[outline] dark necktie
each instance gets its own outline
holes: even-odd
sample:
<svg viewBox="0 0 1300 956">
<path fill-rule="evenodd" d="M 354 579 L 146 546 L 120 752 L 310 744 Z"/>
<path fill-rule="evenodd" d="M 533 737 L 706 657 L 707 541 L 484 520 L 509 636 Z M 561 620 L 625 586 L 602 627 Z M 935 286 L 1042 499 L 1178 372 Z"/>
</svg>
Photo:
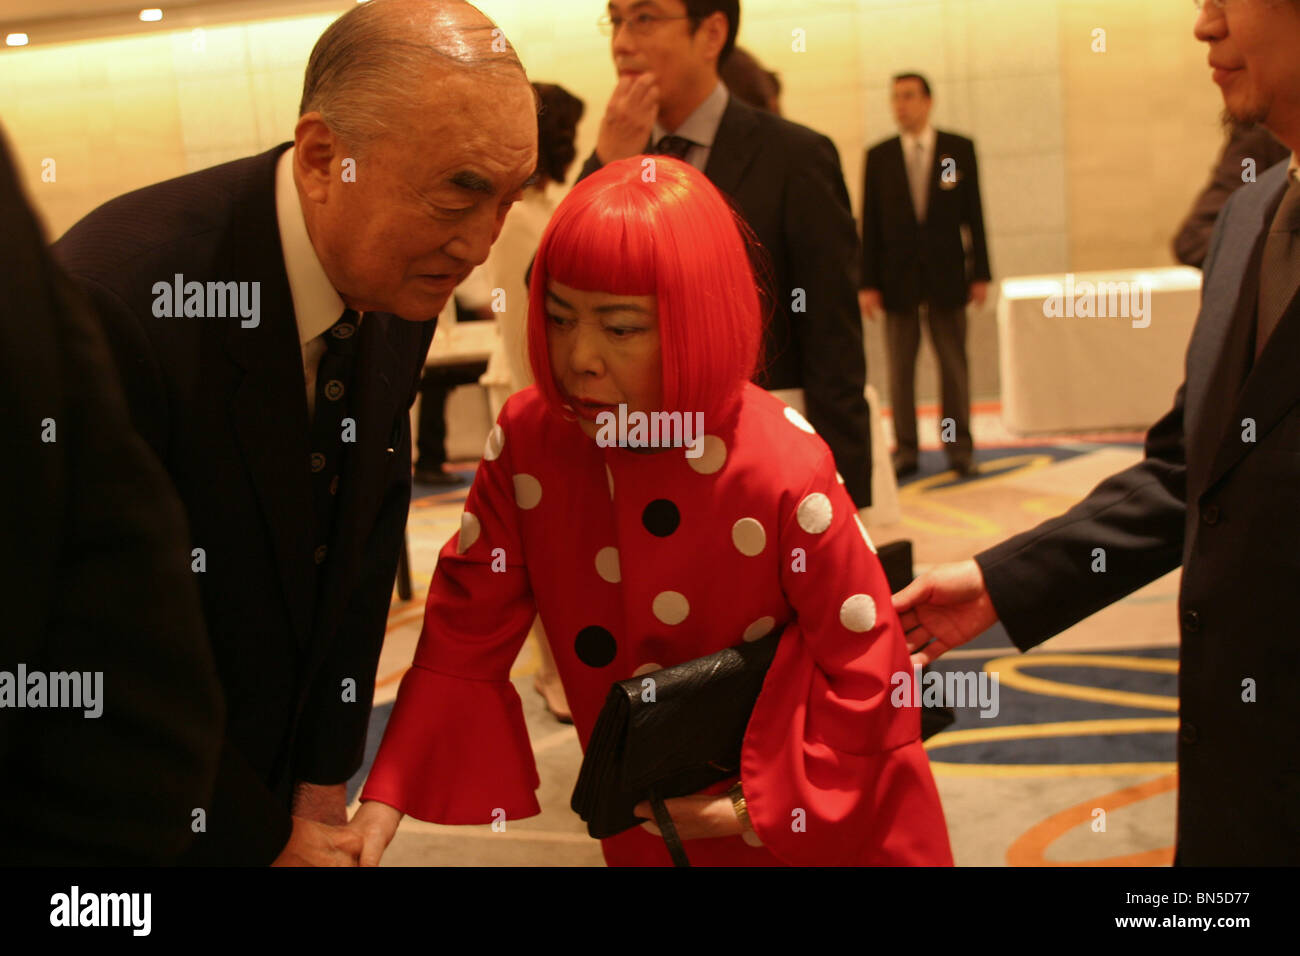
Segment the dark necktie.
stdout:
<svg viewBox="0 0 1300 956">
<path fill-rule="evenodd" d="M 657 154 L 667 155 L 685 161 L 686 154 L 692 146 L 696 145 L 693 141 L 674 135 L 666 135 L 654 146 L 650 152 Z"/>
<path fill-rule="evenodd" d="M 324 335 L 327 350 L 321 357 L 316 376 L 315 414 L 310 433 L 310 457 L 315 523 L 315 564 L 323 565 L 327 557 L 339 494 L 339 488 L 346 449 L 355 441 L 355 422 L 346 422 L 351 405 L 356 340 L 361 316 L 351 309 L 345 309 L 343 315 Z"/>
<path fill-rule="evenodd" d="M 1257 317 L 1255 355 L 1257 360 L 1269 338 L 1300 285 L 1300 181 L 1293 175 L 1271 225 L 1262 254 Z"/>
</svg>

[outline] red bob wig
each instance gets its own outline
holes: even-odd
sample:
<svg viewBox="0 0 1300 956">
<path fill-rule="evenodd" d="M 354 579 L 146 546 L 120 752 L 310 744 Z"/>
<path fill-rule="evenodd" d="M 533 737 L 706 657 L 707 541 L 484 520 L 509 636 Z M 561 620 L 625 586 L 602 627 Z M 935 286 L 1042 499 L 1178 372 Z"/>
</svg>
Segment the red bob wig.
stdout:
<svg viewBox="0 0 1300 956">
<path fill-rule="evenodd" d="M 552 409 L 566 418 L 552 372 L 547 337 L 546 290 L 551 279 L 576 289 L 626 295 L 655 295 L 657 304 L 665 411 L 702 412 L 710 427 L 734 413 L 744 384 L 754 376 L 764 323 L 749 252 L 750 230 L 714 185 L 695 167 L 667 156 L 639 156 L 611 163 L 577 184 L 557 208 L 542 237 L 532 270 L 527 332 L 531 365 L 538 388 Z"/>
</svg>

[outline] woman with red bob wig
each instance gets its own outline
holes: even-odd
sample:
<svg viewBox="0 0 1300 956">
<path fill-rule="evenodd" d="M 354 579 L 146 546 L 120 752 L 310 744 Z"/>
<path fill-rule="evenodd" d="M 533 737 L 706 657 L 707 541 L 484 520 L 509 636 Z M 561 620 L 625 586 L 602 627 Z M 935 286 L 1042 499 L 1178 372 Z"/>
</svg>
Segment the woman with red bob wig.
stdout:
<svg viewBox="0 0 1300 956">
<path fill-rule="evenodd" d="M 557 209 L 541 241 L 531 277 L 528 340 L 536 384 L 510 397 L 489 437 L 457 534 L 443 547 L 430 588 L 420 645 L 402 685 L 353 825 L 366 838 L 362 863 L 376 863 L 404 814 L 443 824 L 480 824 L 537 814 L 539 782 L 520 703 L 508 676 L 536 612 L 545 626 L 584 751 L 612 683 L 698 658 L 785 627 L 745 733 L 739 777 L 666 804 L 693 863 L 703 865 L 950 865 L 952 861 L 943 814 L 910 698 L 895 706 L 897 675 L 913 676 L 902 633 L 874 547 L 838 477 L 830 450 L 798 413 L 752 384 L 762 331 L 761 309 L 743 223 L 704 175 L 676 159 L 646 156 L 611 163 L 575 186 Z M 670 853 L 650 821 L 601 842 L 610 865 L 668 865 Z"/>
</svg>

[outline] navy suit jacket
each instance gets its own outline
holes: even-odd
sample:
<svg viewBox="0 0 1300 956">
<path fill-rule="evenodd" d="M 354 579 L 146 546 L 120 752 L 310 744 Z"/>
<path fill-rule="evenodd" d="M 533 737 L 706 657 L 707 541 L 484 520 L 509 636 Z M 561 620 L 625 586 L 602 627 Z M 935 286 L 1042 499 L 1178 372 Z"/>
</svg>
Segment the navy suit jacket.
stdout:
<svg viewBox="0 0 1300 956">
<path fill-rule="evenodd" d="M 1178 609 L 1180 631 L 1177 861 L 1189 865 L 1300 864 L 1300 646 L 1294 601 L 1300 573 L 1300 513 L 1295 500 L 1300 481 L 1300 296 L 1294 298 L 1251 368 L 1262 243 L 1286 185 L 1285 162 L 1233 194 L 1219 219 L 1205 264 L 1202 306 L 1186 356 L 1186 377 L 1170 410 L 1147 434 L 1145 460 L 1106 480 L 1070 511 L 977 556 L 992 600 L 1013 641 L 1024 651 L 1181 564 L 1183 570 Z M 1106 549 L 1106 572 L 1092 572 L 1093 548 Z"/>
<path fill-rule="evenodd" d="M 769 389 L 803 388 L 808 421 L 831 449 L 849 495 L 859 508 L 871 504 L 871 450 L 869 414 L 865 398 L 866 365 L 862 323 L 856 300 L 857 234 L 836 148 L 829 137 L 750 106 L 731 95 L 721 120 L 703 172 L 740 212 L 766 254 L 759 277 L 771 303 L 758 384 Z M 584 178 L 603 165 L 593 151 L 578 178 Z M 791 312 L 798 288 L 803 290 L 802 312 Z"/>
<path fill-rule="evenodd" d="M 290 809 L 294 783 L 340 784 L 360 767 L 374 682 L 411 495 L 409 411 L 435 325 L 369 312 L 361 323 L 351 413 L 356 420 L 356 441 L 346 457 L 329 557 L 319 572 L 314 557 L 308 409 L 299 338 L 278 232 L 274 192 L 276 162 L 288 143 L 260 155 L 193 173 L 113 199 L 71 228 L 54 247 L 56 256 L 95 302 L 118 364 L 135 424 L 168 470 L 189 517 L 191 546 L 203 550 L 204 570 L 196 571 L 210 640 L 227 706 L 225 743 L 206 825 L 190 852 L 193 862 L 268 863 L 283 849 L 291 831 Z M 260 281 L 260 324 L 245 329 L 240 318 L 155 317 L 153 285 L 178 273 L 188 281 Z"/>
</svg>

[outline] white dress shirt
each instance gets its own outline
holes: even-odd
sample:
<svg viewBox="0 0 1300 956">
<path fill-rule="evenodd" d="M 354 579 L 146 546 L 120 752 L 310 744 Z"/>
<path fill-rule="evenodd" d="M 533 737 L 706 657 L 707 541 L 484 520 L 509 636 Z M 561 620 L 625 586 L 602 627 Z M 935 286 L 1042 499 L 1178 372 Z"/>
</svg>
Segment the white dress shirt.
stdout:
<svg viewBox="0 0 1300 956">
<path fill-rule="evenodd" d="M 282 251 L 296 319 L 301 349 L 309 418 L 314 418 L 317 368 L 326 350 L 324 334 L 342 315 L 345 305 L 327 276 L 310 241 L 292 171 L 295 149 L 292 147 L 281 155 L 276 168 L 275 198 Z"/>
</svg>

